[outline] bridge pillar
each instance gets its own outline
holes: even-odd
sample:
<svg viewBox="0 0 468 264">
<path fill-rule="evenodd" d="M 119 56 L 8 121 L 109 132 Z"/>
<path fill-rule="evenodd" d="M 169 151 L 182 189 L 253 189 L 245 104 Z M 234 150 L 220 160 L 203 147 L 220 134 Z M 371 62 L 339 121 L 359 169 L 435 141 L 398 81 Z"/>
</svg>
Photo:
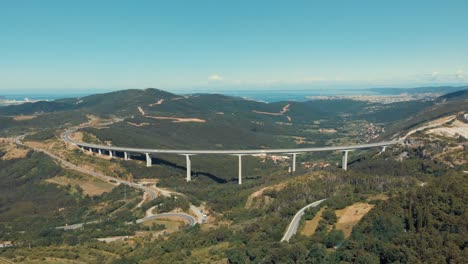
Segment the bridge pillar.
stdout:
<svg viewBox="0 0 468 264">
<path fill-rule="evenodd" d="M 101 155 L 102 155 L 102 153 L 101 149 L 98 149 L 98 154 Z"/>
<path fill-rule="evenodd" d="M 191 181 L 191 163 L 190 156 L 192 155 L 188 154 L 183 154 L 186 158 L 186 180 L 187 182 Z"/>
<path fill-rule="evenodd" d="M 343 151 L 342 162 L 342 169 L 346 171 L 347 171 L 348 155 L 349 150 L 345 150 Z"/>
<path fill-rule="evenodd" d="M 383 146 L 381 152 L 385 152 L 387 146 Z"/>
<path fill-rule="evenodd" d="M 111 150 L 109 150 L 109 157 L 112 158 L 113 158 L 113 151 Z"/>
<path fill-rule="evenodd" d="M 293 153 L 292 156 L 293 157 L 292 160 L 292 172 L 293 174 L 296 170 L 296 159 L 297 153 Z"/>
<path fill-rule="evenodd" d="M 88 150 L 90 153 L 93 153 L 93 151 L 91 147 L 89 147 Z"/>
<path fill-rule="evenodd" d="M 242 183 L 242 155 L 237 155 L 238 157 L 238 184 L 241 185 Z"/>
<path fill-rule="evenodd" d="M 145 153 L 146 159 L 146 165 L 147 167 L 151 167 L 152 165 L 152 161 L 150 156 L 149 153 Z"/>
<path fill-rule="evenodd" d="M 127 152 L 124 152 L 124 160 L 129 160 L 129 156 Z"/>
</svg>

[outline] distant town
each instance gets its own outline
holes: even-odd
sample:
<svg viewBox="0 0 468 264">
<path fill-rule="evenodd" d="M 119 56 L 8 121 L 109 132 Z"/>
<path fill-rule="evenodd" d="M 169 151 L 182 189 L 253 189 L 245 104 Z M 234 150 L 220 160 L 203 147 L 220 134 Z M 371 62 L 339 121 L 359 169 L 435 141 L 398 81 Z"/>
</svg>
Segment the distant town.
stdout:
<svg viewBox="0 0 468 264">
<path fill-rule="evenodd" d="M 307 99 L 314 100 L 328 100 L 345 99 L 359 101 L 365 101 L 371 103 L 375 103 L 388 104 L 398 102 L 404 102 L 418 100 L 424 100 L 431 101 L 438 97 L 442 95 L 441 93 L 417 93 L 413 94 L 407 93 L 403 93 L 398 95 L 344 95 L 322 96 L 307 96 Z"/>
<path fill-rule="evenodd" d="M 8 99 L 2 96 L 0 96 L 0 106 L 15 105 L 23 104 L 24 103 L 31 103 L 39 101 L 42 101 L 40 100 L 33 100 L 26 97 L 22 100 L 10 99 Z"/>
</svg>

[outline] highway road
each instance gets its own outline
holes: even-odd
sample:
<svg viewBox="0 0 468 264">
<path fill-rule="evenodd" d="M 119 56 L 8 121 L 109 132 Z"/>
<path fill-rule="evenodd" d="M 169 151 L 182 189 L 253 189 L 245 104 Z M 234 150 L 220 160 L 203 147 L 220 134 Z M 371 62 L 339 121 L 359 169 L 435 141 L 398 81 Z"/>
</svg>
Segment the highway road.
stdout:
<svg viewBox="0 0 468 264">
<path fill-rule="evenodd" d="M 114 182 L 118 184 L 124 184 L 131 187 L 142 190 L 147 193 L 148 193 L 150 200 L 157 198 L 157 193 L 152 189 L 140 184 L 135 183 L 105 175 L 94 171 L 87 170 L 69 162 L 46 150 L 34 147 L 25 144 L 20 140 L 24 139 L 25 135 L 23 135 L 16 137 L 15 142 L 16 144 L 24 146 L 32 149 L 38 152 L 42 152 L 60 163 L 65 167 L 73 170 L 87 174 L 105 181 Z"/>
<path fill-rule="evenodd" d="M 26 135 L 22 135 L 15 138 L 15 143 L 19 145 L 27 147 L 33 149 L 34 151 L 41 152 L 47 155 L 62 164 L 64 167 L 78 171 L 106 181 L 113 181 L 119 184 L 124 184 L 134 188 L 140 189 L 146 192 L 149 196 L 151 200 L 157 197 L 157 193 L 153 190 L 145 186 L 120 179 L 116 178 L 92 171 L 84 169 L 65 160 L 52 153 L 40 148 L 32 147 L 23 143 L 22 141 Z M 161 218 L 174 217 L 178 217 L 188 221 L 189 225 L 193 226 L 200 221 L 196 219 L 192 216 L 188 214 L 182 213 L 164 213 L 160 214 L 152 215 L 136 220 L 137 223 L 142 223 L 151 220 Z M 99 222 L 97 221 L 91 221 L 84 223 L 80 223 L 64 226 L 56 227 L 57 229 L 61 229 L 68 230 L 77 229 L 82 227 L 86 224 L 91 224 Z M 191 208 L 195 213 L 200 212 L 198 208 L 192 205 L 191 204 Z M 162 193 L 166 196 L 171 192 L 165 191 Z"/>
<path fill-rule="evenodd" d="M 163 213 L 159 214 L 148 216 L 144 218 L 136 220 L 136 223 L 141 223 L 152 220 L 157 219 L 167 218 L 172 217 L 176 217 L 181 218 L 188 221 L 188 223 L 190 226 L 194 226 L 197 222 L 197 220 L 192 216 L 188 214 L 182 213 Z"/>
<path fill-rule="evenodd" d="M 296 234 L 300 221 L 306 209 L 313 207 L 315 207 L 319 205 L 327 199 L 323 199 L 318 201 L 317 201 L 307 205 L 299 210 L 295 215 L 289 225 L 285 233 L 280 242 L 286 241 L 288 242 L 293 235 Z"/>
<path fill-rule="evenodd" d="M 143 218 L 136 220 L 137 225 L 138 224 L 143 223 L 152 220 L 157 219 L 161 219 L 175 217 L 180 218 L 187 221 L 190 226 L 194 226 L 197 222 L 197 220 L 192 216 L 188 214 L 182 213 L 160 213 L 162 214 L 158 214 L 147 216 Z M 89 224 L 95 224 L 99 222 L 99 221 L 95 220 L 97 221 L 92 221 L 83 223 L 79 223 L 70 225 L 56 227 L 56 229 L 71 230 L 82 228 L 84 225 Z"/>
<path fill-rule="evenodd" d="M 55 227 L 56 229 L 71 230 L 82 228 L 85 224 L 94 224 L 100 222 L 96 220 L 97 221 L 93 221 L 82 223 L 73 224 L 64 226 Z"/>
<path fill-rule="evenodd" d="M 324 147 L 302 148 L 272 149 L 257 149 L 235 150 L 182 150 L 160 149 L 134 148 L 102 145 L 80 142 L 70 138 L 70 135 L 75 132 L 78 128 L 68 130 L 62 134 L 62 139 L 66 142 L 83 147 L 112 151 L 127 152 L 131 153 L 154 154 L 160 153 L 167 154 L 193 155 L 202 154 L 221 154 L 242 155 L 265 154 L 292 153 L 319 152 L 317 151 L 338 151 L 362 149 L 390 146 L 400 142 L 399 140 L 387 141 L 375 143 L 362 144 L 356 145 Z"/>
</svg>

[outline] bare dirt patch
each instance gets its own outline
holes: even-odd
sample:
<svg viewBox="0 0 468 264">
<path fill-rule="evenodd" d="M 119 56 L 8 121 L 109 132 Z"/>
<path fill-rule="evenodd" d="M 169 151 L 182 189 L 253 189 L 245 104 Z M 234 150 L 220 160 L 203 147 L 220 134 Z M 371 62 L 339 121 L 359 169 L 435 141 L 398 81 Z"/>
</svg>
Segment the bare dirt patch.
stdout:
<svg viewBox="0 0 468 264">
<path fill-rule="evenodd" d="M 70 135 L 70 139 L 71 138 L 74 140 L 81 142 L 83 142 L 83 134 L 82 132 L 78 132 L 78 131 L 73 133 Z"/>
<path fill-rule="evenodd" d="M 353 228 L 361 219 L 365 215 L 375 206 L 375 205 L 366 203 L 359 202 L 340 210 L 336 210 L 335 212 L 338 218 L 338 220 L 335 226 L 337 230 L 343 231 L 345 238 L 349 238 L 351 234 Z"/>
<path fill-rule="evenodd" d="M 433 134 L 451 137 L 456 137 L 459 135 L 463 136 L 464 138 L 468 138 L 468 123 L 465 123 L 458 120 L 455 120 L 453 123 L 438 127 L 434 128 L 428 130 L 427 133 L 431 133 Z"/>
<path fill-rule="evenodd" d="M 322 214 L 325 209 L 325 207 L 322 207 L 316 215 L 310 220 L 306 220 L 305 223 L 304 227 L 301 233 L 302 234 L 308 236 L 312 236 L 315 232 L 322 217 Z"/>
<path fill-rule="evenodd" d="M 159 180 L 158 179 L 148 178 L 142 178 L 134 180 L 138 183 L 145 184 L 153 184 L 158 183 Z"/>
<path fill-rule="evenodd" d="M 6 154 L 5 154 L 0 158 L 3 160 L 9 160 L 14 159 L 25 158 L 29 151 L 29 149 L 18 148 L 17 146 L 11 143 L 7 143 L 4 145 L 2 144 L 4 151 L 5 149 Z"/>
<path fill-rule="evenodd" d="M 164 99 L 161 99 L 157 101 L 154 103 L 148 105 L 151 107 L 157 105 L 161 105 L 164 101 Z"/>
<path fill-rule="evenodd" d="M 182 96 L 184 97 L 179 97 L 173 98 L 170 100 L 174 101 L 178 100 L 187 99 L 190 97 L 188 96 Z"/>
<path fill-rule="evenodd" d="M 126 122 L 129 124 L 133 126 L 140 127 L 146 126 L 150 124 L 149 123 L 143 122 L 144 123 L 140 123 Z"/>
<path fill-rule="evenodd" d="M 186 118 L 172 117 L 154 116 L 148 116 L 146 117 L 162 120 L 173 120 L 171 121 L 176 123 L 181 122 L 192 122 L 205 123 L 206 121 L 207 120 L 196 118 Z"/>
<path fill-rule="evenodd" d="M 249 196 L 246 203 L 244 207 L 247 209 L 252 208 L 258 208 L 264 205 L 271 203 L 271 197 L 264 195 L 264 192 L 270 190 L 280 190 L 285 187 L 285 183 L 281 183 L 279 184 L 265 187 L 255 192 L 250 195 Z"/>
<path fill-rule="evenodd" d="M 26 141 L 25 144 L 34 148 L 36 148 L 48 150 L 52 150 L 56 143 L 56 142 L 47 142 L 30 141 Z"/>
<path fill-rule="evenodd" d="M 275 116 L 279 116 L 283 115 L 282 113 L 278 113 L 266 112 L 254 110 L 251 111 L 258 114 L 271 115 Z"/>
<path fill-rule="evenodd" d="M 15 116 L 12 118 L 16 121 L 22 121 L 31 120 L 37 117 L 36 115 L 18 115 L 20 116 Z"/>
<path fill-rule="evenodd" d="M 403 138 L 406 138 L 412 134 L 418 131 L 426 129 L 433 128 L 443 125 L 449 122 L 455 118 L 456 118 L 456 115 L 452 115 L 450 116 L 444 117 L 428 122 L 423 125 L 408 132 Z"/>
<path fill-rule="evenodd" d="M 324 129 L 320 128 L 319 131 L 321 133 L 328 133 L 330 134 L 337 133 L 337 130 L 332 128 L 330 129 Z"/>
<path fill-rule="evenodd" d="M 141 106 L 138 106 L 138 110 L 141 114 L 142 115 L 144 116 L 146 114 Z"/>
<path fill-rule="evenodd" d="M 278 116 L 284 115 L 285 113 L 289 111 L 290 104 L 288 104 L 284 106 L 280 112 L 267 112 L 255 110 L 252 110 L 252 112 L 259 114 L 269 115 Z M 290 116 L 286 116 L 286 117 L 290 123 L 291 122 L 291 118 Z"/>
<path fill-rule="evenodd" d="M 280 112 L 282 114 L 283 114 L 289 111 L 290 104 L 287 104 L 287 106 L 286 104 Z"/>
</svg>

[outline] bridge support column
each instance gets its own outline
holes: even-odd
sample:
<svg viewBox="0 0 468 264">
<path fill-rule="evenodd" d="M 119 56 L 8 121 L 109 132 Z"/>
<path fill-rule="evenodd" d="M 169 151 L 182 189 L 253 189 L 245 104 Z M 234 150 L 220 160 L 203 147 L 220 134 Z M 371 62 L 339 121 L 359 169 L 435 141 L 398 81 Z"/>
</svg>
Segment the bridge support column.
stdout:
<svg viewBox="0 0 468 264">
<path fill-rule="evenodd" d="M 186 158 L 186 180 L 187 182 L 191 181 L 191 165 L 190 154 L 183 154 Z"/>
<path fill-rule="evenodd" d="M 347 171 L 348 155 L 349 150 L 345 150 L 343 151 L 342 162 L 342 169 L 346 171 Z"/>
<path fill-rule="evenodd" d="M 386 151 L 386 147 L 388 146 L 383 146 L 381 152 L 385 152 Z"/>
<path fill-rule="evenodd" d="M 98 154 L 101 155 L 102 155 L 102 153 L 101 149 L 98 149 Z"/>
<path fill-rule="evenodd" d="M 90 153 L 93 153 L 93 151 L 91 147 L 89 147 L 88 150 Z"/>
<path fill-rule="evenodd" d="M 109 150 L 109 157 L 112 158 L 113 158 L 113 151 L 111 150 Z"/>
<path fill-rule="evenodd" d="M 147 153 L 145 154 L 146 158 L 146 165 L 147 167 L 151 167 L 152 165 L 152 161 L 150 155 Z"/>
<path fill-rule="evenodd" d="M 129 160 L 129 156 L 127 152 L 124 152 L 124 160 Z"/>
<path fill-rule="evenodd" d="M 238 155 L 238 184 L 241 185 L 242 183 L 242 155 Z"/>
<path fill-rule="evenodd" d="M 295 173 L 296 169 L 296 159 L 297 153 L 293 153 L 292 156 L 292 173 Z"/>
</svg>

